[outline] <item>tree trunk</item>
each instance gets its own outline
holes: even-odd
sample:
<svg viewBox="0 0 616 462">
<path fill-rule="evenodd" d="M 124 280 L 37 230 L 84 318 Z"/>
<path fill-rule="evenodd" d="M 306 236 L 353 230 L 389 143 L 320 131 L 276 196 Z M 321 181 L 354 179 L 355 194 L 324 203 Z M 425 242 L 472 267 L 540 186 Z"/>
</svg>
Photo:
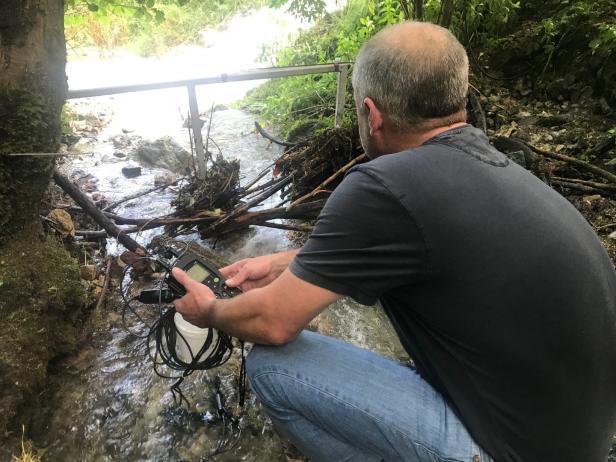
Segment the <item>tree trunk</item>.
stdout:
<svg viewBox="0 0 616 462">
<path fill-rule="evenodd" d="M 422 0 L 414 0 L 414 17 L 416 21 L 423 21 L 424 19 L 424 1 Z"/>
<path fill-rule="evenodd" d="M 53 170 L 54 158 L 47 156 L 10 156 L 10 153 L 57 152 L 60 135 L 60 114 L 67 90 L 65 71 L 66 56 L 63 23 L 63 0 L 0 0 L 0 410 L 0 460 L 12 460 L 20 445 L 21 424 L 30 424 L 47 378 L 48 362 L 55 356 L 75 349 L 80 328 L 76 320 L 84 302 L 84 294 L 77 262 L 54 240 L 40 240 L 39 210 Z"/>
<path fill-rule="evenodd" d="M 64 38 L 63 17 L 63 0 L 0 0 L 0 246 L 17 233 L 32 233 L 39 225 L 38 212 L 53 169 L 54 157 L 30 156 L 11 157 L 10 153 L 57 152 L 60 134 L 60 111 L 66 97 L 67 86 L 65 72 L 66 51 Z"/>
<path fill-rule="evenodd" d="M 455 0 L 442 0 L 440 14 L 439 26 L 440 25 L 445 28 L 449 28 L 451 24 L 455 3 Z"/>
</svg>

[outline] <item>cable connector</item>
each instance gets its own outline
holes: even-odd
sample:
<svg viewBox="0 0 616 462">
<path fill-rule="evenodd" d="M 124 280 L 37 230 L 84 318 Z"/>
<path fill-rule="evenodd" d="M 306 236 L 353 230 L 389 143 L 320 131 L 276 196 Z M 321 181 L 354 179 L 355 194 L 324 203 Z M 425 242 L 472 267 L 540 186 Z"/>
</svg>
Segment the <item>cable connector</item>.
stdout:
<svg viewBox="0 0 616 462">
<path fill-rule="evenodd" d="M 170 303 L 172 301 L 176 298 L 174 292 L 167 288 L 162 289 L 149 289 L 141 291 L 137 298 L 141 303 L 148 304 Z"/>
</svg>

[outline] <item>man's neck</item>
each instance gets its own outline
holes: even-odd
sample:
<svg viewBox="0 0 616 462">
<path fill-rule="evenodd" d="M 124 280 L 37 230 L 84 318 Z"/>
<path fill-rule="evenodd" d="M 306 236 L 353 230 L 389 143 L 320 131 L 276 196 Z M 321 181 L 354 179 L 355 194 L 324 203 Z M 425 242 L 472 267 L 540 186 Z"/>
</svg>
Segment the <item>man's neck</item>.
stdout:
<svg viewBox="0 0 616 462">
<path fill-rule="evenodd" d="M 400 152 L 409 149 L 415 148 L 422 145 L 429 140 L 446 131 L 466 125 L 466 111 L 460 111 L 444 118 L 433 119 L 424 121 L 421 126 L 414 130 L 403 132 L 390 132 L 385 139 L 388 141 L 388 152 Z"/>
<path fill-rule="evenodd" d="M 448 130 L 460 127 L 466 125 L 466 122 L 457 122 L 450 125 L 437 127 L 431 129 L 420 133 L 411 133 L 407 134 L 401 141 L 405 145 L 402 150 L 414 148 L 422 145 L 429 140 Z"/>
</svg>

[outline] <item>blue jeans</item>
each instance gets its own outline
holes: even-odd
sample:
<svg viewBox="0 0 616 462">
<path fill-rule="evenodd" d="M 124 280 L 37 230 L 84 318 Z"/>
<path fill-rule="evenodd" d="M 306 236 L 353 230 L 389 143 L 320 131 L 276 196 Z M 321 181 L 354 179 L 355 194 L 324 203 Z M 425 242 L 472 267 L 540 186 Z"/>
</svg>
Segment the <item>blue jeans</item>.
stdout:
<svg viewBox="0 0 616 462">
<path fill-rule="evenodd" d="M 280 432 L 290 439 L 312 462 L 339 461 L 488 462 L 494 462 L 476 443 L 444 399 L 409 366 L 390 360 L 372 352 L 326 336 L 304 330 L 295 341 L 279 347 L 255 345 L 247 360 L 247 370 L 251 386 Z"/>
</svg>

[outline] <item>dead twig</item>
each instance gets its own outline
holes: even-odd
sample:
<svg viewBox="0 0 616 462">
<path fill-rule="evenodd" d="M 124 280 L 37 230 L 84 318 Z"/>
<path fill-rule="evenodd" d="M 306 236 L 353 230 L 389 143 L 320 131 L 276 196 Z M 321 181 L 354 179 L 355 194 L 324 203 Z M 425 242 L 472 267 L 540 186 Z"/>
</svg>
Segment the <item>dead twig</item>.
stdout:
<svg viewBox="0 0 616 462">
<path fill-rule="evenodd" d="M 585 193 L 592 194 L 611 195 L 615 193 L 612 191 L 608 191 L 604 189 L 600 189 L 579 183 L 562 180 L 556 180 L 554 179 L 551 181 L 552 185 L 556 185 L 568 188 L 577 190 Z"/>
<path fill-rule="evenodd" d="M 289 175 L 278 182 L 264 192 L 242 205 L 236 208 L 224 216 L 220 218 L 208 227 L 212 230 L 223 225 L 230 220 L 242 214 L 252 207 L 258 204 L 268 198 L 288 184 L 292 181 L 292 176 Z"/>
<path fill-rule="evenodd" d="M 616 228 L 616 223 L 611 223 L 609 224 L 608 224 L 597 227 L 596 228 L 597 231 L 606 229 L 615 228 Z"/>
<path fill-rule="evenodd" d="M 367 157 L 365 153 L 363 153 L 352 160 L 346 164 L 342 167 L 320 184 L 311 192 L 299 198 L 291 203 L 290 208 L 322 192 L 322 190 L 338 177 L 347 171 L 352 167 L 358 163 L 364 161 Z"/>
<path fill-rule="evenodd" d="M 108 259 L 105 272 L 105 276 L 103 285 L 102 290 L 95 308 L 96 311 L 100 310 L 104 302 L 111 278 L 110 273 L 111 275 L 111 268 L 112 260 Z"/>
<path fill-rule="evenodd" d="M 601 168 L 589 163 L 573 157 L 548 151 L 541 149 L 527 143 L 528 147 L 534 151 L 534 152 L 543 156 L 558 160 L 575 165 L 604 178 L 616 184 L 616 175 L 609 172 Z"/>
<path fill-rule="evenodd" d="M 587 180 L 567 178 L 554 176 L 552 180 L 564 181 L 572 183 L 575 183 L 592 187 L 600 189 L 603 189 L 616 192 L 616 185 L 596 182 Z"/>
<path fill-rule="evenodd" d="M 260 226 L 291 231 L 307 232 L 311 232 L 314 228 L 313 226 L 300 224 L 294 225 L 290 225 L 268 222 L 264 222 L 255 225 Z"/>
<path fill-rule="evenodd" d="M 201 231 L 201 238 L 211 237 L 215 235 L 227 234 L 237 230 L 245 228 L 252 225 L 260 225 L 273 219 L 297 219 L 314 218 L 322 208 L 326 201 L 320 200 L 297 205 L 293 208 L 281 207 L 251 212 L 247 212 L 239 216 L 235 217 L 232 221 L 228 222 L 222 227 L 220 226 L 215 229 L 211 227 L 206 228 Z"/>
<path fill-rule="evenodd" d="M 84 194 L 77 186 L 66 177 L 54 169 L 53 176 L 55 183 L 62 188 L 83 210 L 112 236 L 116 238 L 120 244 L 132 251 L 143 255 L 147 254 L 146 250 L 132 238 L 124 233 L 99 209 L 96 206 L 89 197 Z"/>
<path fill-rule="evenodd" d="M 284 141 L 277 139 L 265 131 L 261 125 L 256 121 L 254 123 L 256 129 L 259 133 L 262 136 L 268 140 L 276 144 L 286 147 L 293 147 L 297 145 L 297 143 L 292 143 Z"/>
<path fill-rule="evenodd" d="M 185 178 L 182 177 L 168 184 L 162 185 L 140 192 L 133 194 L 115 202 L 102 209 L 104 212 L 109 211 L 121 204 L 129 201 L 146 195 L 166 188 L 175 185 L 179 182 Z"/>
<path fill-rule="evenodd" d="M 248 184 L 242 188 L 244 190 L 244 194 L 249 194 L 250 188 L 251 188 L 255 185 L 264 177 L 269 173 L 271 168 L 274 164 L 275 163 L 272 163 L 259 173 L 255 179 L 254 179 Z"/>
</svg>

